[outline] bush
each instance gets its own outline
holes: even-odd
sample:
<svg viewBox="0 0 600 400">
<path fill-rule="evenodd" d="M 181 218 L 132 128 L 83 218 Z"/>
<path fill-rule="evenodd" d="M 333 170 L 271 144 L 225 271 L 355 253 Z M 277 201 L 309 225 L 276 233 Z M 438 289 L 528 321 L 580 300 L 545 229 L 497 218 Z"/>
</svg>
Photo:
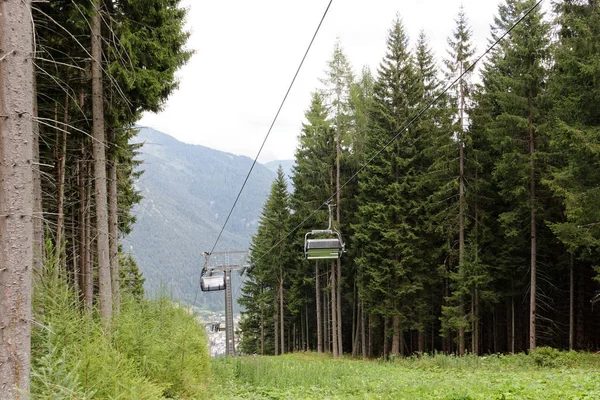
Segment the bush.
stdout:
<svg viewBox="0 0 600 400">
<path fill-rule="evenodd" d="M 164 394 L 168 397 L 203 398 L 207 396 L 210 367 L 207 339 L 204 331 L 191 314 L 164 296 L 152 301 L 130 299 L 123 304 L 115 333 L 115 343 L 119 350 L 135 361 L 138 369 L 155 382 L 159 382 L 167 388 Z"/>
<path fill-rule="evenodd" d="M 53 273 L 56 263 L 49 258 L 44 272 L 36 278 L 33 303 L 34 324 L 32 330 L 32 352 L 31 397 L 35 399 L 124 399 L 205 398 L 209 375 L 209 356 L 204 329 L 195 321 L 194 317 L 165 298 L 152 301 L 130 297 L 123 302 L 120 315 L 113 320 L 113 332 L 104 333 L 100 319 L 96 312 L 90 314 L 83 312 L 79 299 L 64 278 L 55 278 Z M 55 254 L 50 247 L 45 254 Z"/>
</svg>

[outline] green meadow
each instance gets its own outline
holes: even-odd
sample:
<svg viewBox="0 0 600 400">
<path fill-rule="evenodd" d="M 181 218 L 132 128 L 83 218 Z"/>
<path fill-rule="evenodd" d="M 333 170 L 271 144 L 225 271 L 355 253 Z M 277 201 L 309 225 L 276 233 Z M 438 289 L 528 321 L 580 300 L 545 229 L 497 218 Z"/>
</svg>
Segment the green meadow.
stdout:
<svg viewBox="0 0 600 400">
<path fill-rule="evenodd" d="M 328 356 L 311 353 L 303 353 L 274 357 L 248 356 L 213 360 L 212 364 L 214 399 L 453 399 L 600 399 L 600 355 L 586 353 L 562 352 L 547 348 L 543 348 L 530 355 L 492 355 L 485 357 L 468 356 L 460 358 L 444 355 L 424 356 L 420 358 L 403 358 L 385 362 L 380 360 L 368 361 L 347 359 L 335 360 Z"/>
</svg>

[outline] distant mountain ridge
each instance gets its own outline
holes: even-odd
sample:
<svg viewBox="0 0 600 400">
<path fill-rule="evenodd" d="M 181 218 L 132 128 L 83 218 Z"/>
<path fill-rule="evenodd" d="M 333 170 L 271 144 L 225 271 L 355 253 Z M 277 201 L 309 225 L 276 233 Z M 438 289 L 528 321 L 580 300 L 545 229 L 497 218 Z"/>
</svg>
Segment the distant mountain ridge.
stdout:
<svg viewBox="0 0 600 400">
<path fill-rule="evenodd" d="M 134 209 L 137 220 L 132 233 L 122 240 L 126 251 L 131 251 L 146 279 L 146 290 L 152 294 L 162 286 L 174 297 L 191 303 L 196 295 L 200 269 L 203 264 L 202 251 L 210 251 L 252 163 L 250 158 L 231 154 L 198 145 L 185 144 L 165 134 L 150 128 L 141 128 L 133 143 L 144 143 L 140 150 L 141 167 L 145 172 L 136 184 L 144 198 Z M 271 169 L 261 164 L 256 164 L 215 251 L 247 249 L 255 231 L 272 182 L 276 175 Z M 205 308 L 217 310 L 221 308 L 223 295 L 219 292 L 212 294 L 198 294 L 196 304 Z"/>
</svg>

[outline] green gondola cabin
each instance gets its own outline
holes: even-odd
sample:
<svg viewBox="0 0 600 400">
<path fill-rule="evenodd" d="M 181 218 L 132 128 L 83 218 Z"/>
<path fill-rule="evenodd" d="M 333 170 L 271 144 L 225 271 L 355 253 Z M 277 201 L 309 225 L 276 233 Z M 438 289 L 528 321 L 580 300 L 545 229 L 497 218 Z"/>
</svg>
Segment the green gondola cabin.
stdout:
<svg viewBox="0 0 600 400">
<path fill-rule="evenodd" d="M 343 246 L 338 238 L 330 238 L 326 239 L 308 239 L 306 242 L 305 254 L 307 259 L 336 259 L 340 258 L 343 251 Z"/>
</svg>

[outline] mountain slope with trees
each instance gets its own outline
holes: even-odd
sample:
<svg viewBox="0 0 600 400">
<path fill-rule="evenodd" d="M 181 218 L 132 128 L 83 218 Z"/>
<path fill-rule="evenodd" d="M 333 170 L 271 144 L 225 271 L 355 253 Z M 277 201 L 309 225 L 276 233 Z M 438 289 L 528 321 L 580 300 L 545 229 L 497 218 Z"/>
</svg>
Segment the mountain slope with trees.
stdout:
<svg viewBox="0 0 600 400">
<path fill-rule="evenodd" d="M 250 158 L 217 151 L 203 146 L 186 144 L 150 128 L 142 128 L 132 142 L 142 144 L 138 151 L 143 173 L 135 185 L 143 198 L 132 211 L 136 218 L 134 229 L 123 241 L 126 250 L 132 253 L 146 279 L 145 286 L 149 293 L 155 293 L 162 285 L 176 298 L 191 303 L 194 299 L 199 281 L 199 272 L 204 262 L 202 251 L 210 251 L 252 162 Z M 261 208 L 275 174 L 263 165 L 257 164 L 217 246 L 215 251 L 240 250 L 248 249 L 251 236 L 257 229 Z M 223 293 L 200 293 L 196 301 L 197 306 L 216 310 L 222 309 Z"/>
</svg>

